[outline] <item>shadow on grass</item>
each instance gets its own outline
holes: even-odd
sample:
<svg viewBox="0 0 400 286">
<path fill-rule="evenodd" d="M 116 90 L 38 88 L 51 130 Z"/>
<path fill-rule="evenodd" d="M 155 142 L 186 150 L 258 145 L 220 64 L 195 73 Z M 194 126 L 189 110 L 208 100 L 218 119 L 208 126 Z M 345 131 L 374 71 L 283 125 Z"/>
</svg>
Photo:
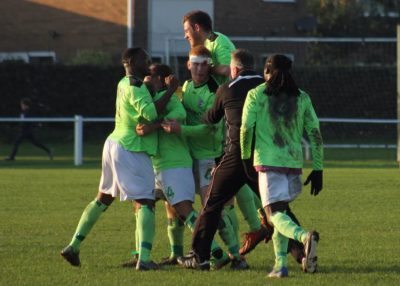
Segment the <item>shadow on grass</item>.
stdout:
<svg viewBox="0 0 400 286">
<path fill-rule="evenodd" d="M 101 168 L 101 158 L 84 158 L 82 166 L 75 166 L 73 158 L 67 157 L 57 157 L 51 161 L 47 159 L 39 157 L 20 157 L 20 159 L 18 158 L 14 161 L 8 161 L 0 160 L 0 169 L 4 168 L 27 169 L 37 168 L 40 169 L 68 169 L 73 168 L 86 169 Z M 359 168 L 363 169 L 382 168 L 399 168 L 398 162 L 384 161 L 326 161 L 324 164 L 324 168 Z M 304 168 L 311 168 L 311 164 L 307 161 Z"/>
<path fill-rule="evenodd" d="M 395 161 L 327 161 L 323 164 L 325 168 L 398 168 L 399 166 L 397 162 Z"/>
<path fill-rule="evenodd" d="M 350 267 L 340 265 L 336 265 L 322 266 L 318 265 L 318 273 L 324 274 L 337 273 L 335 274 L 348 273 L 356 273 L 360 274 L 377 273 L 396 274 L 400 273 L 400 265 L 390 265 L 386 266 L 376 264 L 378 265 L 369 266 L 365 266 L 355 265 L 354 267 L 348 266 Z"/>
<path fill-rule="evenodd" d="M 69 158 L 59 157 L 53 160 L 33 158 L 22 157 L 21 159 L 17 159 L 14 161 L 0 161 L 0 169 L 8 169 L 12 168 L 19 169 L 69 169 L 73 168 L 82 169 L 92 169 L 101 168 L 101 160 L 92 158 L 84 158 L 82 166 L 75 166 L 73 159 Z"/>
</svg>

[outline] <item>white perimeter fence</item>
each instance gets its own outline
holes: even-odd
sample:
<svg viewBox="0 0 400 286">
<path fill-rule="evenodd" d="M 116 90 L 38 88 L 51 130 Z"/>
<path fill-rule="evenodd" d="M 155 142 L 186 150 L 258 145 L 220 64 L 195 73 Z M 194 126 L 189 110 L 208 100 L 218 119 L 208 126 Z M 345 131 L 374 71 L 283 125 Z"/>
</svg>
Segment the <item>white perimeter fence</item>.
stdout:
<svg viewBox="0 0 400 286">
<path fill-rule="evenodd" d="M 74 123 L 74 166 L 80 166 L 83 162 L 83 126 L 85 122 L 114 122 L 114 118 L 106 117 L 84 117 L 80 115 L 76 115 L 73 117 L 57 117 L 49 118 L 45 117 L 27 118 L 4 117 L 0 117 L 0 122 L 70 122 Z M 319 122 L 344 123 L 389 124 L 400 124 L 400 120 L 392 119 L 366 119 L 344 118 L 319 118 Z M 393 148 L 397 148 L 397 144 L 324 144 L 324 148 Z M 310 159 L 310 144 L 303 138 L 304 153 L 306 161 Z"/>
</svg>

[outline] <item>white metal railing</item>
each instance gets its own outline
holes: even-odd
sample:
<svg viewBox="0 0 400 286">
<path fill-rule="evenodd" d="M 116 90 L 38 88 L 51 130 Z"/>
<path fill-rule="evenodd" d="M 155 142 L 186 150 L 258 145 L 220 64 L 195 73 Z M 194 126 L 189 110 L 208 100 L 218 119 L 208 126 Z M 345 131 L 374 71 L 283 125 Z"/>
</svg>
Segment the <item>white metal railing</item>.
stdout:
<svg viewBox="0 0 400 286">
<path fill-rule="evenodd" d="M 326 43 L 396 43 L 397 41 L 396 37 L 274 37 L 252 36 L 229 36 L 230 40 L 234 41 L 243 42 L 258 42 L 275 43 L 279 42 L 292 43 L 313 43 L 317 42 Z M 176 42 L 183 42 L 187 40 L 182 36 L 176 36 L 166 35 L 164 39 L 164 53 L 165 63 L 170 66 L 171 47 L 171 43 L 176 44 Z M 182 55 L 187 55 L 188 50 L 177 51 L 175 50 L 172 52 Z"/>
<path fill-rule="evenodd" d="M 83 161 L 83 124 L 86 122 L 114 122 L 114 117 L 84 117 L 80 115 L 76 115 L 73 117 L 55 117 L 51 118 L 45 117 L 33 117 L 29 118 L 11 117 L 0 117 L 0 122 L 69 122 L 74 123 L 74 165 L 77 166 L 82 165 Z M 368 119 L 346 118 L 319 118 L 319 122 L 348 123 L 364 123 L 387 124 L 400 124 L 400 120 L 392 119 Z M 396 144 L 324 144 L 324 148 L 397 148 Z M 305 158 L 310 160 L 310 145 L 303 137 L 302 141 L 305 153 Z"/>
<path fill-rule="evenodd" d="M 84 117 L 80 115 L 76 115 L 73 117 L 64 117 L 56 118 L 36 117 L 26 118 L 4 117 L 0 117 L 0 122 L 74 122 L 74 165 L 78 166 L 82 165 L 83 161 L 83 122 L 114 122 L 114 118 L 94 117 Z"/>
</svg>

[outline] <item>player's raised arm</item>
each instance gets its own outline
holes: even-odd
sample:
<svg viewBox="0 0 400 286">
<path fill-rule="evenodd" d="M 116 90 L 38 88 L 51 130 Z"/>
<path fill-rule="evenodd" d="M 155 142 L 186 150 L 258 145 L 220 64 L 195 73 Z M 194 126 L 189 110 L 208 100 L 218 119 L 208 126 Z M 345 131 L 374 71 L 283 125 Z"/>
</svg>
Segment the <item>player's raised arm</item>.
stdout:
<svg viewBox="0 0 400 286">
<path fill-rule="evenodd" d="M 154 102 L 157 111 L 157 115 L 163 112 L 167 104 L 171 97 L 177 89 L 179 85 L 179 81 L 178 80 L 173 74 L 165 78 L 165 83 L 167 87 L 167 91 L 165 93 L 161 98 Z"/>
<path fill-rule="evenodd" d="M 203 117 L 203 121 L 206 123 L 210 124 L 214 124 L 218 123 L 222 119 L 223 119 L 224 115 L 223 96 L 224 92 L 229 92 L 228 86 L 227 85 L 223 85 L 218 88 L 218 89 L 216 93 L 216 98 L 212 106 Z"/>
</svg>

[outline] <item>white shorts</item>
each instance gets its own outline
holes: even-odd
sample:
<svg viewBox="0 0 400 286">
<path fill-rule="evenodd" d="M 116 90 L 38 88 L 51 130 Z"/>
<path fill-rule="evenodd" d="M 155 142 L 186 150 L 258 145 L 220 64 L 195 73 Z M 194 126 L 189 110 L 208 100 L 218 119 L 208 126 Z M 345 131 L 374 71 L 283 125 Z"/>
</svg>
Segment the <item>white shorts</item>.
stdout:
<svg viewBox="0 0 400 286">
<path fill-rule="evenodd" d="M 156 177 L 155 179 L 156 185 L 156 189 L 160 189 L 164 191 L 163 192 L 166 198 L 171 205 L 174 205 L 185 200 L 194 202 L 195 192 L 195 185 L 192 170 L 191 168 L 172 168 L 174 169 L 169 169 L 156 173 Z"/>
<path fill-rule="evenodd" d="M 201 189 L 208 186 L 211 180 L 212 176 L 213 169 L 215 168 L 215 160 L 213 159 L 207 159 L 197 160 L 197 159 L 193 161 L 194 164 L 193 169 L 193 173 L 195 178 L 196 184 L 197 189 Z"/>
<path fill-rule="evenodd" d="M 154 173 L 151 160 L 147 154 L 143 152 L 131 152 L 124 149 L 117 143 L 111 140 L 107 139 L 104 145 L 102 159 L 102 173 L 99 187 L 99 191 L 103 193 L 108 194 L 116 198 L 119 193 L 121 201 L 128 200 L 150 199 L 154 201 Z"/>
<path fill-rule="evenodd" d="M 302 186 L 301 179 L 301 175 L 297 175 L 281 173 L 279 172 L 268 171 L 266 172 L 258 172 L 259 182 L 259 189 L 262 203 L 264 207 L 276 202 L 282 201 L 286 202 L 290 202 L 294 200 L 301 192 Z"/>
</svg>

